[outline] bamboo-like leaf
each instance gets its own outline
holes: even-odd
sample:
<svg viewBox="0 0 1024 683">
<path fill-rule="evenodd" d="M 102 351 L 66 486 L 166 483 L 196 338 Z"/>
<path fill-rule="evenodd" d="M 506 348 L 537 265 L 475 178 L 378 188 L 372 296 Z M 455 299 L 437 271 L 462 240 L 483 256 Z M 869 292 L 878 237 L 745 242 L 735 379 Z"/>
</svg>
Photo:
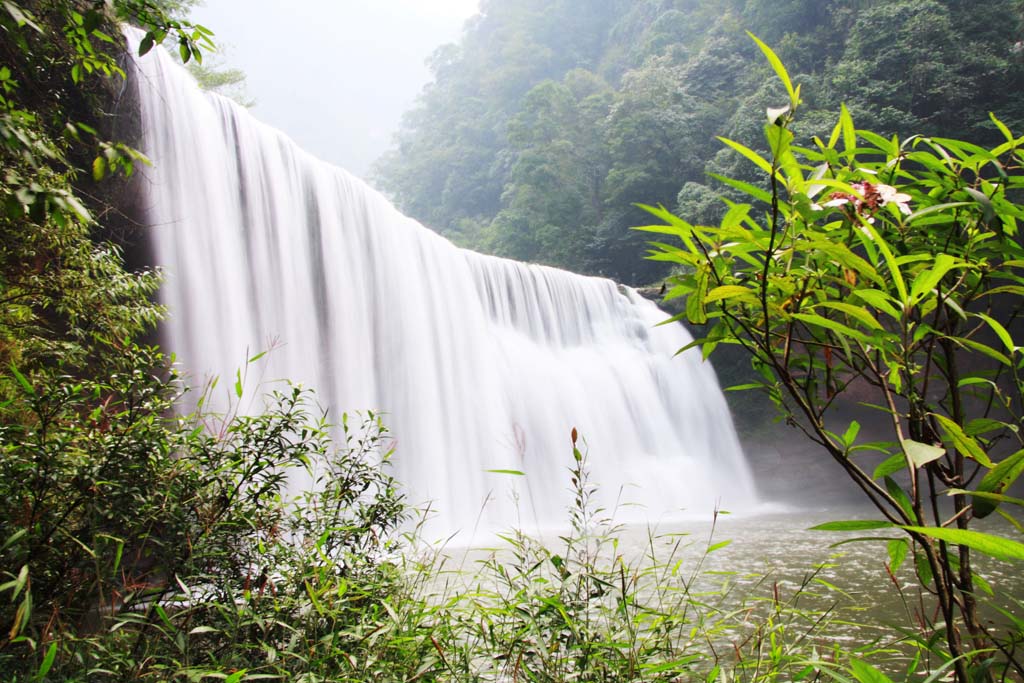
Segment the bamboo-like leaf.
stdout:
<svg viewBox="0 0 1024 683">
<path fill-rule="evenodd" d="M 905 309 L 908 303 L 908 293 L 905 281 L 903 277 L 898 264 L 889 246 L 873 226 L 865 221 L 863 221 L 860 227 L 869 235 L 871 240 L 882 254 L 889 268 L 889 274 L 893 284 L 896 288 L 899 295 L 899 301 Z"/>
<path fill-rule="evenodd" d="M 1024 499 L 1010 496 L 1003 494 L 977 491 L 973 491 L 968 489 L 950 489 L 945 492 L 950 496 L 959 495 L 966 495 L 972 497 L 975 511 L 974 517 L 978 518 L 987 515 L 981 515 L 977 514 L 979 500 L 990 501 L 997 504 L 1003 502 L 1024 507 Z"/>
<path fill-rule="evenodd" d="M 812 527 L 808 530 L 829 531 L 858 531 L 891 528 L 894 526 L 891 522 L 879 520 L 849 520 L 847 521 L 834 521 L 821 524 Z"/>
<path fill-rule="evenodd" d="M 937 413 L 928 413 L 936 419 L 945 436 L 954 446 L 958 452 L 965 457 L 972 459 L 986 467 L 990 468 L 995 467 L 985 452 L 973 437 L 967 435 L 959 425 L 947 417 Z"/>
<path fill-rule="evenodd" d="M 935 287 L 950 270 L 957 267 L 962 267 L 963 264 L 957 262 L 957 259 L 947 254 L 941 253 L 936 256 L 934 266 L 920 273 L 913 281 L 910 295 L 911 305 L 915 304 Z"/>
<path fill-rule="evenodd" d="M 26 393 L 33 396 L 35 393 L 34 389 L 23 374 L 19 370 L 12 362 L 10 368 L 15 377 Z"/>
<path fill-rule="evenodd" d="M 855 658 L 851 658 L 850 663 L 851 671 L 855 679 L 860 683 L 893 683 L 891 679 L 875 667 L 861 660 Z"/>
<path fill-rule="evenodd" d="M 799 102 L 798 95 L 794 88 L 788 73 L 780 59 L 775 52 L 752 33 L 748 31 L 747 34 L 758 46 L 785 87 L 790 98 L 791 107 L 795 109 Z"/>
<path fill-rule="evenodd" d="M 709 173 L 709 176 L 754 198 L 767 204 L 771 202 L 771 195 L 768 191 L 745 182 L 727 177 L 719 174 Z"/>
<path fill-rule="evenodd" d="M 756 295 L 754 291 L 746 287 L 738 285 L 723 285 L 714 288 L 708 292 L 704 299 L 705 304 L 734 298 L 743 297 L 756 300 Z"/>
<path fill-rule="evenodd" d="M 793 314 L 793 318 L 801 321 L 807 324 L 827 329 L 839 336 L 840 338 L 847 337 L 857 340 L 863 343 L 870 343 L 870 338 L 862 332 L 838 322 L 816 314 Z"/>
<path fill-rule="evenodd" d="M 846 153 L 850 154 L 854 152 L 856 148 L 856 140 L 857 134 L 849 111 L 845 104 L 841 104 L 841 108 L 839 120 L 842 132 L 844 148 Z"/>
<path fill-rule="evenodd" d="M 995 535 L 977 531 L 936 527 L 902 526 L 905 530 L 928 536 L 936 539 L 970 548 L 999 559 L 1010 561 L 1024 561 L 1024 544 Z"/>
<path fill-rule="evenodd" d="M 1024 470 L 1024 448 L 1002 461 L 987 473 L 978 486 L 976 495 L 973 500 L 974 513 L 976 517 L 985 517 L 997 508 L 1000 499 L 987 497 L 981 494 L 1001 494 L 1016 481 Z"/>
<path fill-rule="evenodd" d="M 742 144 L 723 137 L 718 137 L 719 140 L 742 155 L 756 165 L 762 170 L 770 175 L 773 171 L 772 165 L 758 153 Z"/>
<path fill-rule="evenodd" d="M 827 308 L 839 311 L 859 321 L 869 328 L 879 330 L 883 329 L 882 325 L 866 310 L 862 307 L 835 301 L 825 301 L 818 304 L 813 308 Z"/>
<path fill-rule="evenodd" d="M 1017 348 L 1010 334 L 1002 324 L 984 313 L 976 313 L 975 315 L 985 321 L 1004 345 L 1007 349 L 1011 356 L 1014 354 Z"/>
<path fill-rule="evenodd" d="M 50 645 L 41 663 L 36 676 L 37 680 L 43 680 L 49 672 L 53 665 L 54 664 L 57 652 L 58 643 L 54 640 Z"/>
<path fill-rule="evenodd" d="M 890 560 L 890 570 L 895 573 L 902 565 L 908 553 L 909 548 L 906 540 L 902 539 L 888 541 L 887 550 Z"/>
<path fill-rule="evenodd" d="M 896 307 L 893 305 L 894 301 L 889 295 L 882 291 L 873 289 L 856 289 L 851 294 L 860 299 L 869 305 L 879 309 L 895 319 L 900 318 L 900 314 Z"/>
</svg>

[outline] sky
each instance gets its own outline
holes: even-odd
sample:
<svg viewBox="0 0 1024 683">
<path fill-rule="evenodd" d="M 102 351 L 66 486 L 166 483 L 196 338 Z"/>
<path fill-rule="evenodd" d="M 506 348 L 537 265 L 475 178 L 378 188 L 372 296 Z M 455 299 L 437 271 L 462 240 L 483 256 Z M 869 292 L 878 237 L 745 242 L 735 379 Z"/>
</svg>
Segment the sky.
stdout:
<svg viewBox="0 0 1024 683">
<path fill-rule="evenodd" d="M 388 148 L 402 116 L 431 77 L 425 61 L 438 46 L 457 41 L 466 20 L 475 14 L 479 0 L 205 0 L 205 5 L 193 9 L 191 19 L 213 30 L 222 53 L 216 62 L 246 72 L 246 95 L 257 102 L 250 110 L 259 119 L 285 132 L 307 151 L 365 178 L 373 161 Z"/>
</svg>

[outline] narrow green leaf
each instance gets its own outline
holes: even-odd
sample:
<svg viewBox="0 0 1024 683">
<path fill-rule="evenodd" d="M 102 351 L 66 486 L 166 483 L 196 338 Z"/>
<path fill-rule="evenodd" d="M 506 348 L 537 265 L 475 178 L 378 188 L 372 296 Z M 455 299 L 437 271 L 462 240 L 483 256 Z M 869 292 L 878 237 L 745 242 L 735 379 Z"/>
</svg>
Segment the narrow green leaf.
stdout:
<svg viewBox="0 0 1024 683">
<path fill-rule="evenodd" d="M 899 302 L 906 308 L 908 301 L 908 293 L 905 281 L 890 247 L 873 226 L 865 221 L 863 221 L 860 226 L 869 236 L 871 241 L 878 249 L 882 253 L 883 257 L 886 261 L 892 283 L 896 288 L 899 295 Z"/>
<path fill-rule="evenodd" d="M 827 329 L 841 337 L 848 337 L 859 341 L 863 343 L 870 343 L 870 339 L 867 335 L 860 331 L 847 326 L 837 321 L 826 318 L 816 314 L 793 314 L 792 317 L 807 324 Z"/>
<path fill-rule="evenodd" d="M 975 504 L 975 512 L 977 512 L 977 504 L 978 500 L 991 501 L 997 503 L 1005 502 L 1013 505 L 1024 506 L 1024 499 L 995 493 L 972 491 L 968 489 L 950 489 L 946 492 L 948 496 L 961 495 L 966 495 L 971 496 Z M 975 514 L 976 519 L 982 515 Z"/>
<path fill-rule="evenodd" d="M 845 104 L 841 104 L 841 108 L 839 120 L 842 131 L 843 142 L 845 151 L 848 155 L 852 153 L 856 150 L 856 131 L 850 113 Z"/>
<path fill-rule="evenodd" d="M 785 87 L 790 98 L 791 107 L 795 109 L 799 102 L 798 97 L 787 71 L 779 58 L 771 48 L 770 48 L 752 33 L 748 31 L 747 34 L 758 46 Z"/>
<path fill-rule="evenodd" d="M 984 313 L 976 313 L 975 315 L 985 321 L 997 336 L 1007 349 L 1011 356 L 1014 354 L 1017 348 L 1010 334 L 1002 324 Z"/>
<path fill-rule="evenodd" d="M 837 521 L 824 523 L 812 527 L 808 530 L 829 531 L 858 531 L 891 528 L 895 525 L 887 521 L 877 520 L 850 520 L 848 521 Z"/>
<path fill-rule="evenodd" d="M 947 417 L 937 413 L 928 413 L 937 420 L 946 438 L 950 440 L 958 452 L 965 457 L 972 459 L 986 467 L 990 468 L 995 467 L 985 452 L 973 437 L 966 434 L 959 425 Z"/>
<path fill-rule="evenodd" d="M 1019 477 L 1024 470 L 1024 448 L 1002 461 L 987 473 L 978 486 L 978 493 L 1001 494 L 1009 488 Z M 973 498 L 974 515 L 980 518 L 988 515 L 997 508 L 999 500 L 978 495 Z"/>
<path fill-rule="evenodd" d="M 41 663 L 38 671 L 36 675 L 37 679 L 41 680 L 45 678 L 54 664 L 57 652 L 57 641 L 51 643 Z"/>
<path fill-rule="evenodd" d="M 35 395 L 34 389 L 22 373 L 18 369 L 12 362 L 10 368 L 15 377 L 27 394 L 31 395 Z"/>
<path fill-rule="evenodd" d="M 853 445 L 860 430 L 860 424 L 856 421 L 851 421 L 842 438 L 843 443 L 847 448 Z"/>
<path fill-rule="evenodd" d="M 772 174 L 773 171 L 771 163 L 766 160 L 756 152 L 742 144 L 723 137 L 718 137 L 719 140 L 742 155 L 760 168 L 764 173 Z"/>
<path fill-rule="evenodd" d="M 930 293 L 946 274 L 953 268 L 962 266 L 955 258 L 943 253 L 936 256 L 934 266 L 920 273 L 914 280 L 911 286 L 910 300 L 913 305 Z"/>
<path fill-rule="evenodd" d="M 850 659 L 851 672 L 856 680 L 860 683 L 893 683 L 891 679 L 875 667 L 865 662 L 855 658 Z"/>
<path fill-rule="evenodd" d="M 883 329 L 882 325 L 866 310 L 862 307 L 835 301 L 824 301 L 814 306 L 814 308 L 826 308 L 836 310 L 844 313 L 860 322 L 871 329 L 879 330 Z"/>
<path fill-rule="evenodd" d="M 236 381 L 234 387 L 237 398 L 241 398 L 243 394 L 243 384 L 240 369 L 236 369 Z"/>
<path fill-rule="evenodd" d="M 1006 125 L 1002 121 L 997 118 L 993 112 L 989 112 L 989 118 L 1000 131 L 1006 139 L 1007 142 L 1013 141 L 1014 137 Z"/>
<path fill-rule="evenodd" d="M 925 535 L 936 539 L 970 548 L 999 559 L 1010 561 L 1024 561 L 1024 544 L 1012 540 L 986 533 L 976 531 L 935 527 L 901 526 L 905 530 Z"/>
<path fill-rule="evenodd" d="M 524 472 L 518 470 L 506 469 L 488 469 L 484 472 L 492 473 L 509 475 L 520 476 L 525 476 Z"/>
<path fill-rule="evenodd" d="M 891 540 L 887 544 L 887 551 L 890 561 L 890 569 L 894 574 L 901 567 L 905 560 L 909 549 L 909 545 L 906 540 L 902 539 Z"/>
<path fill-rule="evenodd" d="M 756 299 L 756 295 L 754 291 L 746 287 L 737 285 L 722 285 L 710 290 L 704 299 L 704 303 L 710 303 L 718 301 L 740 297 L 744 297 L 752 299 Z"/>
<path fill-rule="evenodd" d="M 771 194 L 767 191 L 751 184 L 714 173 L 708 173 L 709 176 L 766 204 L 771 203 Z"/>
<path fill-rule="evenodd" d="M 899 312 L 894 305 L 895 300 L 884 292 L 874 289 L 857 289 L 850 293 L 860 299 L 869 305 L 879 309 L 895 319 L 899 319 L 901 317 Z"/>
<path fill-rule="evenodd" d="M 900 506 L 909 519 L 914 519 L 913 508 L 909 495 L 890 476 L 885 476 L 884 481 L 887 490 L 890 495 Z"/>
</svg>

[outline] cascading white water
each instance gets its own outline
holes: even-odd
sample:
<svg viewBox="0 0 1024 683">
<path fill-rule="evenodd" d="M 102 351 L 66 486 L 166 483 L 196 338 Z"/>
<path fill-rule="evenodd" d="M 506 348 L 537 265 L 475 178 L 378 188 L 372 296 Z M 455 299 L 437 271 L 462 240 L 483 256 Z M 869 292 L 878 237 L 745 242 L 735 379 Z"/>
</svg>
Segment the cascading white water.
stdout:
<svg viewBox="0 0 1024 683">
<path fill-rule="evenodd" d="M 695 352 L 672 357 L 691 337 L 681 325 L 656 326 L 665 316 L 637 294 L 610 281 L 482 255 L 458 248 L 400 213 L 377 193 L 344 171 L 317 160 L 228 100 L 201 92 L 189 76 L 158 49 L 138 64 L 145 151 L 155 165 L 146 171 L 146 201 L 156 257 L 167 277 L 160 296 L 170 311 L 165 343 L 194 375 L 215 374 L 233 378 L 248 356 L 278 340 L 280 347 L 267 356 L 264 378 L 288 378 L 312 386 L 333 415 L 360 409 L 382 410 L 398 446 L 393 467 L 415 502 L 431 500 L 439 529 L 471 528 L 481 519 L 489 527 L 523 523 L 555 526 L 566 519 L 573 426 L 587 439 L 592 481 L 600 485 L 606 508 L 618 501 L 643 504 L 619 509 L 616 519 L 662 519 L 688 512 L 706 517 L 718 500 L 735 510 L 754 500 L 753 484 L 713 371 Z M 524 471 L 524 477 L 488 472 L 495 469 Z"/>
</svg>

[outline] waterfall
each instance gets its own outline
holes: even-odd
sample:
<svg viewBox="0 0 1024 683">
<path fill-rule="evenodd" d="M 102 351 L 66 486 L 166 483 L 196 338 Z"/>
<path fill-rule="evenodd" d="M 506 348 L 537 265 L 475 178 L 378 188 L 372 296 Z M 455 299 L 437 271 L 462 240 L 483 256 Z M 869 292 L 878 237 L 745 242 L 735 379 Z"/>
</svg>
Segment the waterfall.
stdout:
<svg viewBox="0 0 1024 683">
<path fill-rule="evenodd" d="M 606 509 L 619 504 L 618 520 L 658 520 L 689 514 L 707 518 L 719 498 L 728 510 L 746 506 L 755 498 L 752 481 L 714 372 L 695 352 L 674 356 L 692 338 L 680 324 L 657 326 L 666 316 L 631 290 L 607 280 L 487 256 L 460 249 L 401 213 L 360 180 L 315 158 L 229 100 L 201 92 L 191 78 L 160 49 L 137 61 L 145 151 L 155 165 L 145 170 L 145 203 L 157 262 L 166 274 L 160 296 L 170 312 L 163 340 L 196 379 L 215 373 L 229 386 L 249 355 L 277 345 L 261 362 L 263 380 L 287 378 L 313 388 L 336 420 L 343 411 L 381 410 L 397 444 L 392 466 L 412 502 L 432 501 L 437 528 L 450 530 L 525 524 L 555 525 L 567 519 L 572 427 L 586 439 L 591 474 Z M 516 470 L 525 474 L 517 477 L 490 470 Z"/>
</svg>

